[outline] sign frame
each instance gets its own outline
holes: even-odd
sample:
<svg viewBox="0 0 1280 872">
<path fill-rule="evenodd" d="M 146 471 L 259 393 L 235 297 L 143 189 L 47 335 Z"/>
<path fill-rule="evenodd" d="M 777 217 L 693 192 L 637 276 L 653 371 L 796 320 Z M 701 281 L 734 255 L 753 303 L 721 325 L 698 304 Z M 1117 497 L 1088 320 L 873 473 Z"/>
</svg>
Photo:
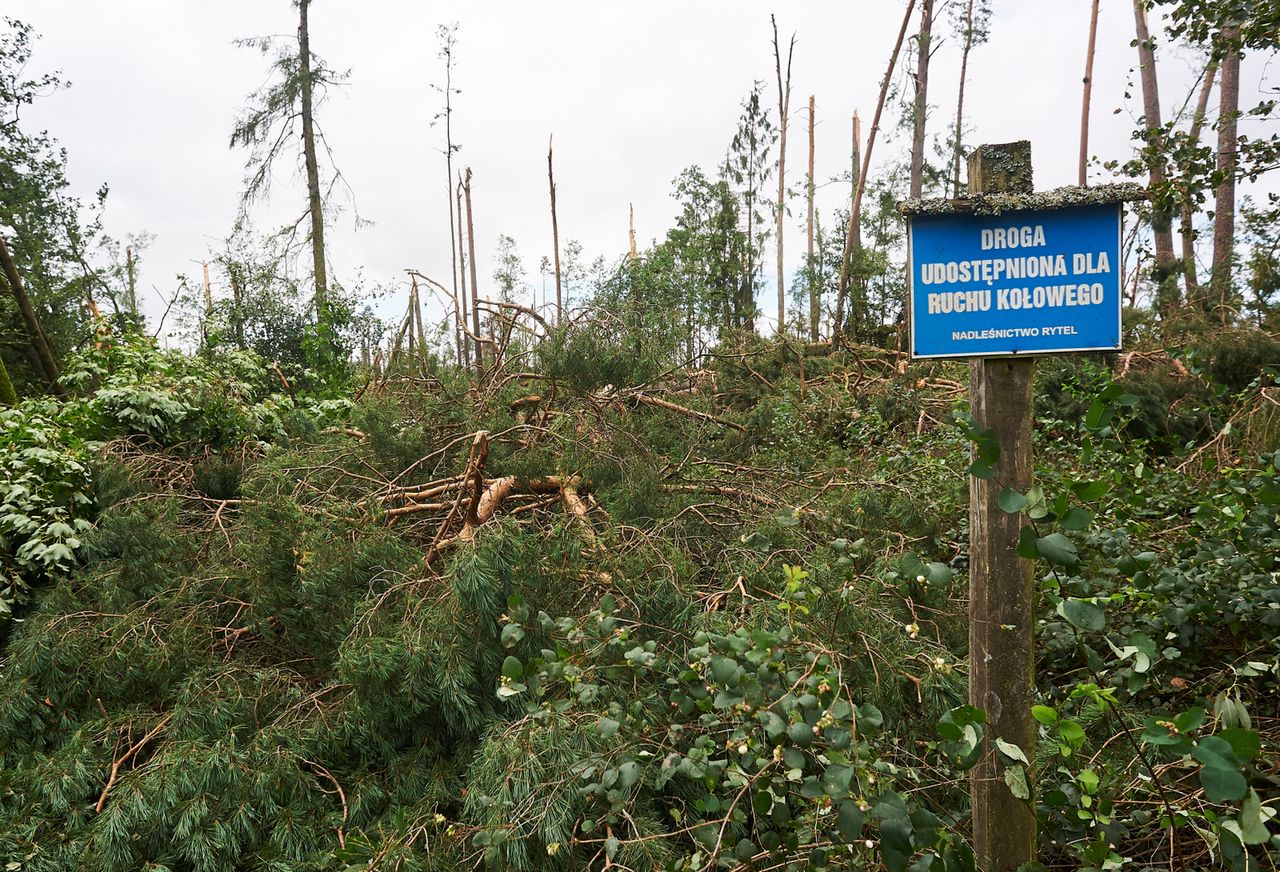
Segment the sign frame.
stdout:
<svg viewBox="0 0 1280 872">
<path fill-rule="evenodd" d="M 913 212 L 907 214 L 907 257 L 908 271 L 906 293 L 908 324 L 909 355 L 911 360 L 931 360 L 1026 357 L 1074 353 L 1113 353 L 1123 350 L 1123 298 L 1124 284 L 1121 276 L 1125 217 L 1124 202 L 1118 199 L 1103 202 L 1071 203 L 1055 206 L 1029 206 L 1025 208 L 1008 208 L 997 213 L 967 214 L 959 211 L 945 217 L 984 219 L 998 218 L 1003 223 L 1015 223 L 1021 215 L 1061 212 L 1076 208 L 1114 208 L 1116 212 L 1116 238 L 1113 252 L 1115 260 L 1115 332 L 1116 342 L 1115 346 L 1085 345 L 1078 347 L 1015 349 L 1009 350 L 947 351 L 921 354 L 917 352 L 917 324 L 915 298 L 915 285 L 917 272 L 915 235 L 917 219 L 927 220 L 944 216 L 935 212 Z"/>
</svg>

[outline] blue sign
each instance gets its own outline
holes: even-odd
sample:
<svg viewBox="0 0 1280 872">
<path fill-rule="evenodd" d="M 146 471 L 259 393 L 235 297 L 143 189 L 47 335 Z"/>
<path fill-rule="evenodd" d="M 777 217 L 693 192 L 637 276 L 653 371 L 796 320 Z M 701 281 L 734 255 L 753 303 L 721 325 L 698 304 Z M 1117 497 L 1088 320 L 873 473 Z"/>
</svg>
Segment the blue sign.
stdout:
<svg viewBox="0 0 1280 872">
<path fill-rule="evenodd" d="M 915 215 L 909 222 L 909 296 L 912 357 L 923 358 L 1018 355 L 1119 349 L 1121 344 L 1121 206 L 1117 203 L 1044 210 L 1008 211 L 998 215 Z"/>
</svg>

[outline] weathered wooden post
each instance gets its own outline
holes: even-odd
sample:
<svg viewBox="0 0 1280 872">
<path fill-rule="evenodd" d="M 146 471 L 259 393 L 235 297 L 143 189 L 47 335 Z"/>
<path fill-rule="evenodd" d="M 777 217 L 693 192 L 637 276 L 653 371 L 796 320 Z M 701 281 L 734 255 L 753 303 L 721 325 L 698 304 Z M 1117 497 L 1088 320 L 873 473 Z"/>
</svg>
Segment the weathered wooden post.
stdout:
<svg viewBox="0 0 1280 872">
<path fill-rule="evenodd" d="M 987 872 L 1011 872 L 1035 857 L 1035 814 L 1027 800 L 1016 797 L 1004 780 L 1004 767 L 993 750 L 996 737 L 1021 748 L 1029 760 L 1027 779 L 1032 785 L 1036 724 L 1033 718 L 1035 594 L 1033 562 L 1016 553 L 1023 522 L 1021 514 L 1003 512 L 997 501 L 1002 488 L 1011 487 L 1025 494 L 1031 487 L 1034 466 L 1032 444 L 1034 358 L 1026 357 L 975 358 L 970 364 L 970 405 L 978 429 L 993 431 L 999 452 L 991 478 L 970 478 L 970 549 L 969 702 L 986 713 L 987 752 L 969 774 L 974 848 L 979 868 Z M 981 145 L 968 157 L 969 194 L 1030 194 L 1033 190 L 1030 142 L 1022 141 L 999 145 Z"/>
<path fill-rule="evenodd" d="M 908 216 L 910 333 L 912 358 L 970 358 L 970 409 L 981 448 L 970 478 L 970 566 L 969 701 L 986 714 L 985 747 L 970 780 L 974 849 L 982 872 L 1012 872 L 1035 858 L 1034 754 L 1037 726 L 1030 712 L 1034 698 L 1034 633 L 1037 596 L 1032 559 L 1042 543 L 1039 532 L 1023 540 L 1024 514 L 1003 509 L 1001 495 L 1009 490 L 1008 508 L 1024 508 L 1033 477 L 1032 424 L 1033 355 L 1120 349 L 1121 202 L 1145 196 L 1138 186 L 1069 187 L 1042 193 L 1033 192 L 1030 142 L 980 146 L 969 157 L 969 196 L 953 200 L 910 200 L 898 208 Z M 1042 511 L 1040 524 L 1053 521 Z"/>
</svg>

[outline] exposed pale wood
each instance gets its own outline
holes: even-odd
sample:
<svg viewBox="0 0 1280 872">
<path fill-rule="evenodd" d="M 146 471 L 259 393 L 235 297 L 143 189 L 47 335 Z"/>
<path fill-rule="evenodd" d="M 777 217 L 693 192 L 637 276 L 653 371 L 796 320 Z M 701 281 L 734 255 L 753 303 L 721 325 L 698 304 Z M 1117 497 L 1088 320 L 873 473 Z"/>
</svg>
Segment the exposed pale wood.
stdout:
<svg viewBox="0 0 1280 872">
<path fill-rule="evenodd" d="M 556 202 L 556 186 L 554 181 L 553 164 L 552 139 L 549 136 L 547 159 L 551 216 L 553 235 L 553 248 L 556 296 L 556 311 L 555 322 L 558 327 L 563 319 L 562 279 L 560 253 L 558 237 L 558 226 Z"/>
<path fill-rule="evenodd" d="M 809 292 L 810 340 L 816 342 L 820 340 L 820 298 L 821 290 L 817 280 L 815 256 L 815 215 L 814 211 L 815 191 L 815 121 L 816 109 L 815 96 L 811 95 L 809 99 L 808 126 L 808 168 L 806 189 L 807 205 L 807 262 L 809 270 Z"/>
<path fill-rule="evenodd" d="M 472 170 L 468 167 L 464 175 L 463 187 L 467 219 L 467 233 L 468 255 L 471 285 L 471 309 L 473 333 L 477 340 L 480 335 L 480 329 L 478 305 L 478 278 L 477 274 L 471 189 Z M 475 340 L 475 364 L 478 375 L 483 371 L 483 344 Z"/>
</svg>

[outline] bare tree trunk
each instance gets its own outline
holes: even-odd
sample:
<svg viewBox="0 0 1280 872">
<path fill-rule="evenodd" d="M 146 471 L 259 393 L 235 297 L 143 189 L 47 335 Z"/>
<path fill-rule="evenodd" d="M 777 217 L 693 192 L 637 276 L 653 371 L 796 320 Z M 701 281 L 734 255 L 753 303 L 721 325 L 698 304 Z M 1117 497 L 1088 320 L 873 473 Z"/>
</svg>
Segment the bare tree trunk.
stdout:
<svg viewBox="0 0 1280 872">
<path fill-rule="evenodd" d="M 1199 286 L 1196 261 L 1195 244 L 1197 234 L 1194 227 L 1194 208 L 1191 200 L 1189 183 L 1184 183 L 1181 210 L 1181 222 L 1180 233 L 1183 256 L 1183 267 L 1187 304 L 1194 304 L 1199 296 Z M 1218 58 L 1211 56 L 1206 66 L 1204 78 L 1196 107 L 1190 124 L 1189 135 L 1193 145 L 1198 144 L 1212 89 L 1218 70 Z"/>
<path fill-rule="evenodd" d="M 426 355 L 426 337 L 423 324 L 419 289 L 415 277 L 412 287 L 412 304 L 416 330 L 419 344 L 418 353 L 420 359 L 425 359 Z"/>
<path fill-rule="evenodd" d="M 1239 71 L 1241 55 L 1239 27 L 1233 23 L 1223 27 L 1219 37 L 1222 51 L 1218 132 L 1217 169 L 1220 181 L 1215 191 L 1215 210 L 1213 240 L 1212 287 L 1221 323 L 1227 325 L 1230 315 L 1229 303 L 1232 285 L 1232 270 L 1234 257 L 1235 181 L 1238 161 L 1237 129 L 1239 98 Z"/>
<path fill-rule="evenodd" d="M 132 246 L 126 246 L 126 265 L 127 297 L 126 304 L 130 315 L 137 319 L 138 313 L 138 308 L 136 292 L 136 262 L 133 255 Z"/>
<path fill-rule="evenodd" d="M 913 109 L 913 130 L 911 154 L 910 185 L 910 197 L 917 198 L 923 195 L 924 151 L 926 136 L 928 76 L 931 50 L 931 35 L 933 12 L 933 0 L 922 0 L 920 27 L 917 38 L 917 67 L 915 75 L 915 91 Z"/>
<path fill-rule="evenodd" d="M 815 177 L 815 121 L 816 107 L 815 98 L 812 94 L 809 99 L 808 135 L 808 167 L 806 191 L 807 197 L 807 261 L 809 285 L 810 340 L 816 342 L 820 339 L 820 288 L 816 276 L 814 223 Z"/>
<path fill-rule="evenodd" d="M 202 279 L 203 293 L 205 305 L 205 319 L 207 320 L 211 318 L 213 314 L 213 303 L 211 291 L 211 285 L 208 265 L 207 261 L 202 261 Z"/>
<path fill-rule="evenodd" d="M 469 309 L 467 285 L 467 266 L 468 260 L 464 243 L 465 238 L 462 225 L 463 217 L 463 185 L 460 173 L 458 182 L 455 189 L 456 201 L 458 252 L 458 270 L 460 281 L 460 292 L 456 301 L 459 308 L 461 323 L 463 328 L 461 340 L 462 344 L 464 361 L 470 360 L 470 344 L 471 340 L 467 334 L 466 325 L 469 319 Z"/>
<path fill-rule="evenodd" d="M 475 346 L 475 359 L 477 375 L 483 372 L 483 347 L 480 341 L 480 327 L 478 303 L 478 282 L 475 251 L 473 215 L 471 195 L 471 170 L 469 166 L 465 173 L 463 185 L 467 219 L 467 236 L 471 286 L 471 312 Z"/>
<path fill-rule="evenodd" d="M 771 15 L 780 125 L 780 137 L 778 167 L 778 194 L 775 212 L 776 234 L 776 273 L 778 306 L 776 332 L 780 335 L 784 334 L 786 322 L 784 254 L 785 182 L 785 164 L 791 88 L 791 64 L 795 41 L 794 33 L 789 45 L 785 77 L 782 69 L 775 16 Z"/>
<path fill-rule="evenodd" d="M 311 0 L 299 0 L 300 15 L 298 32 L 299 46 L 301 114 L 304 158 L 308 195 L 314 280 L 314 300 L 318 325 L 327 322 L 327 285 L 324 237 L 323 205 L 321 196 L 313 117 L 311 54 L 309 42 L 308 11 Z"/>
<path fill-rule="evenodd" d="M 455 305 L 455 340 L 458 365 L 463 368 L 467 361 L 464 335 L 465 329 L 465 305 L 461 311 L 456 307 L 459 299 L 459 233 L 455 233 L 455 221 L 453 187 L 452 156 L 454 149 L 451 132 L 451 77 L 453 60 L 452 47 L 452 32 L 442 28 L 442 37 L 445 41 L 446 81 L 444 92 L 445 101 L 446 165 L 447 174 L 446 188 L 449 210 L 451 253 L 452 288 Z"/>
<path fill-rule="evenodd" d="M 27 330 L 30 346 L 51 389 L 59 396 L 65 396 L 65 391 L 60 382 L 60 372 L 47 339 L 39 323 L 37 315 L 23 284 L 4 237 L 0 235 L 0 267 L 14 297 Z"/>
<path fill-rule="evenodd" d="M 628 256 L 630 261 L 635 261 L 638 257 L 635 228 L 634 215 L 634 208 L 633 204 L 629 204 L 629 245 Z"/>
<path fill-rule="evenodd" d="M 556 301 L 556 317 L 555 322 L 558 327 L 562 323 L 563 311 L 561 261 L 558 240 L 558 226 L 556 206 L 556 187 L 554 182 L 553 169 L 552 141 L 549 136 L 548 155 L 547 159 L 553 236 L 553 250 L 555 277 Z"/>
<path fill-rule="evenodd" d="M 973 41 L 974 17 L 974 0 L 968 0 L 966 11 L 965 37 L 962 52 L 954 140 L 952 176 L 952 198 L 960 197 L 960 172 L 963 153 L 962 139 L 963 133 L 963 117 L 965 89 L 967 74 L 967 64 Z"/>
<path fill-rule="evenodd" d="M 833 338 L 841 335 L 843 331 L 843 313 L 845 300 L 848 291 L 849 263 L 854 241 L 855 229 L 859 226 L 861 201 L 865 190 L 866 176 L 887 93 L 896 63 L 915 4 L 915 0 L 908 0 L 899 34 L 896 41 L 882 82 L 872 126 L 856 184 L 841 262 L 841 269 L 838 286 L 835 323 L 833 327 Z"/>
<path fill-rule="evenodd" d="M 227 272 L 232 292 L 233 306 L 232 317 L 233 331 L 238 348 L 245 349 L 242 312 L 243 300 L 243 293 L 237 268 L 228 261 L 227 266 Z"/>
<path fill-rule="evenodd" d="M 1134 0 L 1134 7 L 1147 144 L 1150 153 L 1150 187 L 1158 193 L 1153 205 L 1152 220 L 1155 243 L 1156 277 L 1158 285 L 1158 298 L 1167 306 L 1176 304 L 1176 286 L 1173 282 L 1173 272 L 1176 259 L 1173 248 L 1171 218 L 1159 203 L 1168 201 L 1167 195 L 1161 190 L 1166 180 L 1166 169 L 1162 149 L 1163 140 L 1161 114 L 1153 44 L 1148 28 L 1146 0 Z"/>
<path fill-rule="evenodd" d="M 856 110 L 852 118 L 851 149 L 851 176 L 853 190 L 851 204 L 858 199 L 859 194 L 858 190 L 861 177 L 861 169 L 860 165 L 862 149 L 861 122 Z M 850 277 L 849 311 L 852 321 L 856 324 L 863 324 L 865 320 L 865 306 L 866 300 L 865 277 L 860 275 Z M 850 261 L 860 260 L 863 247 L 859 214 L 858 224 L 852 228 L 853 242 L 849 250 Z"/>
<path fill-rule="evenodd" d="M 1083 187 L 1087 184 L 1088 144 L 1092 83 L 1092 74 L 1095 51 L 1099 6 L 1099 0 L 1093 0 L 1092 4 L 1083 83 L 1078 174 L 1078 184 Z"/>
</svg>

